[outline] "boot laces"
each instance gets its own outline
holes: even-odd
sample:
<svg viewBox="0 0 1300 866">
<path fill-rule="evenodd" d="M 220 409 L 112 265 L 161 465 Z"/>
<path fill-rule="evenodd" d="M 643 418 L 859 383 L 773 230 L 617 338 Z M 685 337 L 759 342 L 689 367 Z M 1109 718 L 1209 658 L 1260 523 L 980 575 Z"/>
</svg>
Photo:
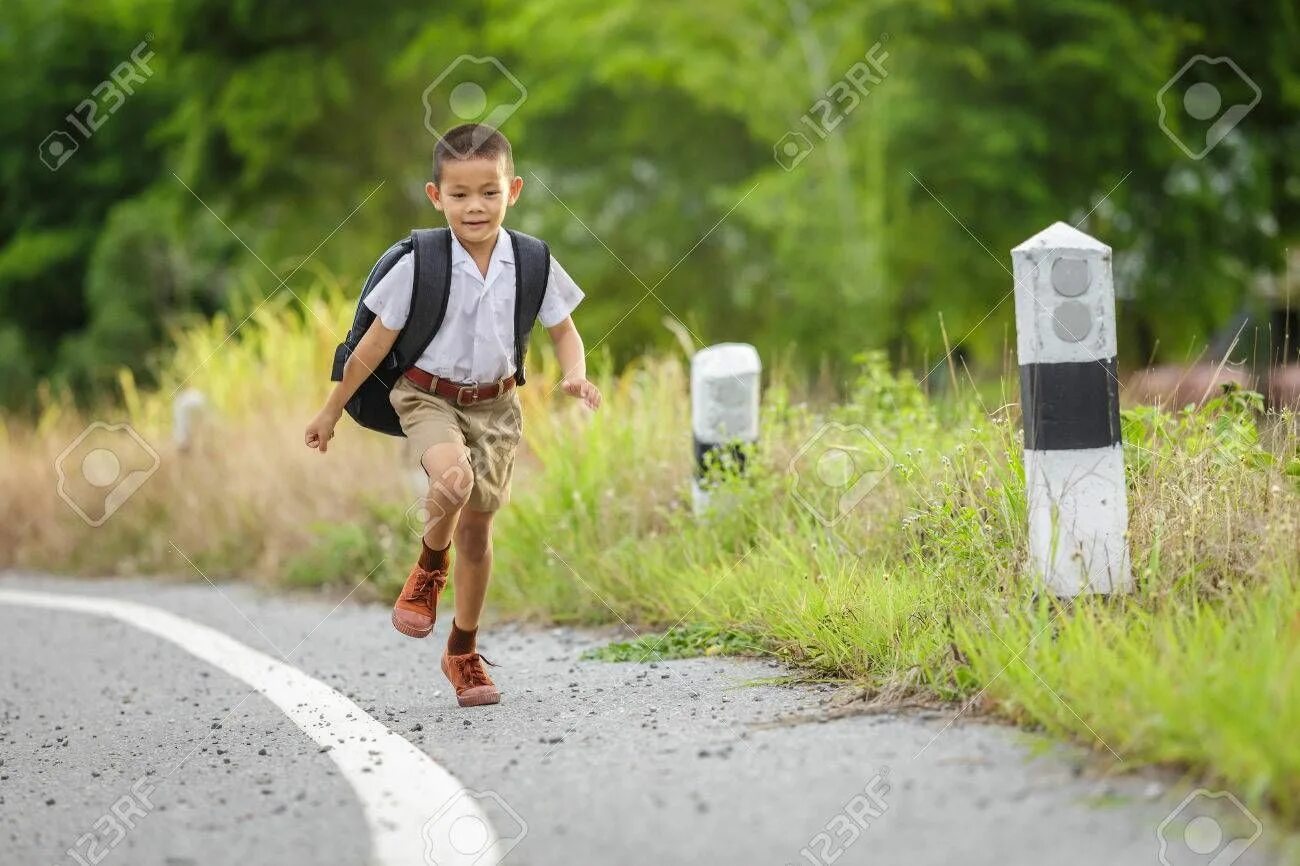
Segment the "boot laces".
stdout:
<svg viewBox="0 0 1300 866">
<path fill-rule="evenodd" d="M 417 579 L 410 593 L 404 597 L 407 601 L 416 602 L 430 602 L 430 598 L 438 583 L 439 571 L 428 571 L 421 569 L 417 575 Z"/>
<path fill-rule="evenodd" d="M 493 684 L 491 679 L 481 664 L 485 663 L 493 667 L 497 665 L 475 652 L 459 657 L 455 657 L 453 663 L 457 666 L 459 675 L 464 681 L 466 687 L 484 686 Z"/>
</svg>

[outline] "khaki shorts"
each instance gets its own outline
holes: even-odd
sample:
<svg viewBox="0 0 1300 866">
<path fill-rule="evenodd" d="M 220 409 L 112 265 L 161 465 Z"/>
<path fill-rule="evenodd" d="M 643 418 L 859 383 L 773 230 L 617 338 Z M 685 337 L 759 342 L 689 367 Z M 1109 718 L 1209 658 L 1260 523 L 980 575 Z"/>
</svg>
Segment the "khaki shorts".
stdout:
<svg viewBox="0 0 1300 866">
<path fill-rule="evenodd" d="M 522 416 L 517 386 L 499 396 L 463 406 L 423 390 L 402 376 L 390 391 L 390 401 L 397 414 L 407 439 L 408 455 L 423 468 L 422 457 L 431 446 L 453 441 L 468 449 L 474 476 L 473 486 L 467 505 L 475 511 L 496 511 L 509 500 L 514 459 L 522 435 Z"/>
</svg>

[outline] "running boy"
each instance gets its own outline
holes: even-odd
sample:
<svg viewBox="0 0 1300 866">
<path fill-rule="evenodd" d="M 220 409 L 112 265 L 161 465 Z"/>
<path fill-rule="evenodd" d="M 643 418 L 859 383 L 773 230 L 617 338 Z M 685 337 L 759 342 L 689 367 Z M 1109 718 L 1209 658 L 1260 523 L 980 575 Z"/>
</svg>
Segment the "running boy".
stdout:
<svg viewBox="0 0 1300 866">
<path fill-rule="evenodd" d="M 515 270 L 511 239 L 502 226 L 507 210 L 519 197 L 524 180 L 515 174 L 510 144 L 500 132 L 468 123 L 450 130 L 434 147 L 433 180 L 425 185 L 426 196 L 445 217 L 452 233 L 451 280 L 445 315 L 435 336 L 389 395 L 411 449 L 429 477 L 428 515 L 419 556 L 393 608 L 392 623 L 400 633 L 421 639 L 433 631 L 438 597 L 448 578 L 452 542 L 456 548 L 454 614 L 441 668 L 454 687 L 460 707 L 498 703 L 500 695 L 477 652 L 476 635 L 492 564 L 491 529 L 495 512 L 508 501 L 514 457 L 523 427 L 515 378 Z M 363 301 L 377 316 L 358 344 L 324 407 L 306 427 L 305 444 L 324 453 L 348 400 L 389 353 L 409 315 L 415 263 L 409 252 L 377 283 Z M 584 345 L 570 314 L 585 295 L 553 257 L 538 318 L 550 336 L 563 373 L 562 390 L 594 411 L 602 400 L 597 387 L 586 379 Z"/>
</svg>

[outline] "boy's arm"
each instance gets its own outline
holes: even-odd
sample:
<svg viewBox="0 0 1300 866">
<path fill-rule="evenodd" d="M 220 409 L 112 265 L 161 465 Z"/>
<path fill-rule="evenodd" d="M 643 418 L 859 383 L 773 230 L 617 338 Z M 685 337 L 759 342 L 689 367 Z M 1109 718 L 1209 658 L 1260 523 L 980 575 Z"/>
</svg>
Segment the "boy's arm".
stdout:
<svg viewBox="0 0 1300 866">
<path fill-rule="evenodd" d="M 601 394 L 595 385 L 586 379 L 585 355 L 583 341 L 570 315 L 559 323 L 547 329 L 552 341 L 563 375 L 561 386 L 565 392 L 571 396 L 581 398 L 590 409 L 595 409 L 601 404 Z"/>
<path fill-rule="evenodd" d="M 385 328 L 377 316 L 345 363 L 342 379 L 333 388 L 324 407 L 307 426 L 304 439 L 306 446 L 316 448 L 323 453 L 327 450 L 327 443 L 334 435 L 334 429 L 343 412 L 346 405 L 360 386 L 380 364 L 392 348 L 400 331 Z"/>
</svg>

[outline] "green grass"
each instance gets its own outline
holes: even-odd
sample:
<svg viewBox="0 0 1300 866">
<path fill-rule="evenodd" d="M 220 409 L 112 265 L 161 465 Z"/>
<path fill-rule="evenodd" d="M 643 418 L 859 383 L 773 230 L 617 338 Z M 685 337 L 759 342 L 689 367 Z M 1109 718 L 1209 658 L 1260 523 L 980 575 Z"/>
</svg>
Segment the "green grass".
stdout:
<svg viewBox="0 0 1300 866">
<path fill-rule="evenodd" d="M 1125 762 L 1154 762 L 1193 767 L 1251 802 L 1267 804 L 1294 820 L 1300 810 L 1300 740 L 1300 705 L 1292 689 L 1300 673 L 1300 595 L 1293 581 L 1278 580 L 1254 591 L 1235 593 L 1214 604 L 1190 598 L 1175 602 L 1140 597 L 1127 602 L 1079 604 L 1072 611 L 1047 602 L 1010 614 L 982 630 L 964 622 L 957 634 L 977 681 L 988 683 L 988 707 L 1012 719 L 1096 744 Z"/>
<path fill-rule="evenodd" d="M 630 641 L 620 641 L 587 651 L 582 658 L 614 662 L 645 662 L 715 655 L 755 655 L 761 653 L 761 648 L 751 635 L 735 631 L 728 631 L 701 625 L 692 625 L 672 628 L 660 634 L 647 634 Z"/>
</svg>

